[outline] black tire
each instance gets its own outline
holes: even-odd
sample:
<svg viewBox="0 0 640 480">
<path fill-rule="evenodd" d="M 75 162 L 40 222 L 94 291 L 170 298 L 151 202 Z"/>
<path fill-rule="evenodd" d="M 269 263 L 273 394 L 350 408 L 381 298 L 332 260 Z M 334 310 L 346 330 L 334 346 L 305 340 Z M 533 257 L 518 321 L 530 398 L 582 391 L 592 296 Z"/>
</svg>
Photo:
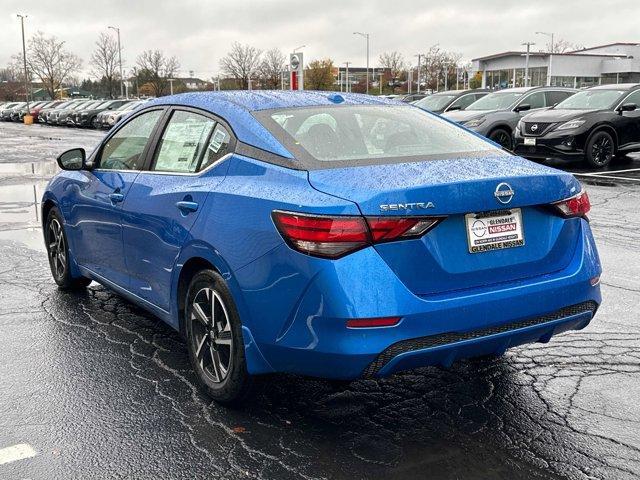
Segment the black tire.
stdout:
<svg viewBox="0 0 640 480">
<path fill-rule="evenodd" d="M 77 290 L 86 288 L 92 281 L 84 277 L 72 277 L 70 272 L 69 263 L 70 258 L 67 239 L 63 219 L 57 208 L 53 207 L 49 212 L 45 225 L 45 240 L 51 272 L 54 279 L 60 289 L 67 290 Z"/>
<path fill-rule="evenodd" d="M 247 370 L 240 318 L 231 294 L 223 278 L 214 270 L 202 270 L 192 278 L 186 296 L 184 324 L 190 361 L 201 384 L 215 401 L 230 405 L 240 403 L 250 395 L 253 381 Z"/>
<path fill-rule="evenodd" d="M 512 151 L 513 147 L 513 140 L 512 136 L 510 132 L 502 128 L 498 128 L 494 130 L 489 134 L 489 139 L 499 144 L 503 147 Z"/>
<path fill-rule="evenodd" d="M 585 149 L 585 160 L 591 167 L 602 168 L 608 165 L 615 155 L 615 145 L 612 136 L 607 132 L 602 130 L 593 133 L 587 142 Z"/>
<path fill-rule="evenodd" d="M 91 119 L 90 124 L 91 128 L 96 129 L 97 129 L 101 126 L 98 123 L 97 116 L 96 116 Z"/>
</svg>

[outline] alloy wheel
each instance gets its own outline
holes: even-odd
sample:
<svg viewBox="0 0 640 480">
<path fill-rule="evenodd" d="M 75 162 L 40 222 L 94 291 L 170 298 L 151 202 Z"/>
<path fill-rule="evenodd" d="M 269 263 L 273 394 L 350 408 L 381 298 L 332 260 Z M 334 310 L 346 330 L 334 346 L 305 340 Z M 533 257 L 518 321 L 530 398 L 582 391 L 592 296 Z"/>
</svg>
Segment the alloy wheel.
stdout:
<svg viewBox="0 0 640 480">
<path fill-rule="evenodd" d="M 503 147 L 509 149 L 513 148 L 512 147 L 512 141 L 510 136 L 507 132 L 500 130 L 493 135 L 492 134 L 492 139 Z"/>
<path fill-rule="evenodd" d="M 225 380 L 231 368 L 233 349 L 233 336 L 227 310 L 220 294 L 212 288 L 207 287 L 198 291 L 192 303 L 190 319 L 191 325 L 191 341 L 195 355 L 201 369 L 213 382 L 220 383 Z"/>
<path fill-rule="evenodd" d="M 58 219 L 54 218 L 50 221 L 49 225 L 48 246 L 50 259 L 54 275 L 59 279 L 64 276 L 67 264 L 66 249 L 65 241 L 61 225 L 58 220 Z"/>
<path fill-rule="evenodd" d="M 595 163 L 599 165 L 603 165 L 607 164 L 610 160 L 612 156 L 613 152 L 613 145 L 611 139 L 607 135 L 602 135 L 593 142 L 592 147 L 592 157 Z"/>
</svg>

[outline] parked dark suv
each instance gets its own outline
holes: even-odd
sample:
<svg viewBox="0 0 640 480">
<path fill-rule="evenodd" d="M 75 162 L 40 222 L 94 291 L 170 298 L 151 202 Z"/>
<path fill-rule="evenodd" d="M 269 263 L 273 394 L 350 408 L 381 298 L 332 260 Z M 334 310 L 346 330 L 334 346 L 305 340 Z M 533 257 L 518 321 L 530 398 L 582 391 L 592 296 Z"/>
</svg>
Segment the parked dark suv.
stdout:
<svg viewBox="0 0 640 480">
<path fill-rule="evenodd" d="M 70 125 L 81 127 L 90 127 L 97 128 L 100 126 L 97 122 L 97 115 L 102 112 L 108 110 L 114 110 L 129 102 L 129 100 L 105 100 L 75 111 L 69 115 L 67 122 Z"/>
<path fill-rule="evenodd" d="M 513 132 L 520 118 L 530 111 L 550 107 L 564 100 L 578 90 L 559 87 L 522 87 L 500 90 L 485 96 L 461 111 L 450 111 L 443 114 L 446 118 L 453 120 L 509 149 L 513 149 Z"/>
<path fill-rule="evenodd" d="M 614 84 L 598 86 L 582 91 L 560 103 L 552 109 L 528 114 L 518 124 L 515 134 L 515 150 L 519 155 L 534 159 L 553 158 L 563 160 L 584 160 L 593 167 L 603 167 L 610 163 L 615 154 L 624 154 L 640 150 L 640 84 Z"/>
<path fill-rule="evenodd" d="M 414 105 L 434 113 L 440 114 L 448 111 L 463 110 L 476 101 L 489 93 L 489 90 L 479 89 L 471 90 L 454 90 L 439 92 L 417 101 L 413 103 Z"/>
</svg>

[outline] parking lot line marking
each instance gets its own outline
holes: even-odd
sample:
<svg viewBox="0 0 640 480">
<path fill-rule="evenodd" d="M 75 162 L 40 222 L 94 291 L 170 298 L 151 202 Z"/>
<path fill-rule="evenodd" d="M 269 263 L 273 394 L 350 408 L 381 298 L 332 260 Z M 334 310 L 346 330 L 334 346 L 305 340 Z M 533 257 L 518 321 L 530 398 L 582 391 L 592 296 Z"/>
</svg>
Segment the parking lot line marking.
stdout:
<svg viewBox="0 0 640 480">
<path fill-rule="evenodd" d="M 582 174 L 574 173 L 575 176 L 580 176 L 594 178 L 605 178 L 617 180 L 636 182 L 640 182 L 640 179 L 638 178 L 623 177 L 619 177 L 608 175 L 604 175 L 593 173 L 586 173 Z"/>
<path fill-rule="evenodd" d="M 636 172 L 640 172 L 640 168 L 634 168 L 632 169 L 614 170 L 610 171 L 594 172 L 587 172 L 583 174 L 596 175 L 614 174 L 621 173 Z"/>
<path fill-rule="evenodd" d="M 17 461 L 33 457 L 37 455 L 37 453 L 29 444 L 23 443 L 0 449 L 0 465 Z"/>
</svg>

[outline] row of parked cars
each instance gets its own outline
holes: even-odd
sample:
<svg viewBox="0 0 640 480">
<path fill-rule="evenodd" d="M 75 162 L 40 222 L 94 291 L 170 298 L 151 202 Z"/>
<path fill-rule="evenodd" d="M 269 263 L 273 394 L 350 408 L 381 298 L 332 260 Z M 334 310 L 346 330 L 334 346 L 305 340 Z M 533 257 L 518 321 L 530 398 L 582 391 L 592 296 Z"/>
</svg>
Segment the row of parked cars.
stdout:
<svg viewBox="0 0 640 480">
<path fill-rule="evenodd" d="M 0 103 L 0 120 L 22 122 L 28 112 L 33 118 L 34 122 L 52 125 L 97 128 L 110 128 L 117 123 L 120 119 L 146 101 L 137 99 L 96 100 L 82 99 L 69 99 L 50 101 L 30 102 L 28 106 L 26 102 L 10 102 Z"/>
<path fill-rule="evenodd" d="M 605 167 L 615 158 L 640 150 L 640 84 L 613 84 L 598 86 L 582 90 L 559 87 L 535 87 L 513 88 L 492 92 L 482 89 L 439 92 L 412 103 L 417 106 L 441 115 L 486 137 L 521 156 L 532 159 L 584 160 L 592 167 Z"/>
</svg>

